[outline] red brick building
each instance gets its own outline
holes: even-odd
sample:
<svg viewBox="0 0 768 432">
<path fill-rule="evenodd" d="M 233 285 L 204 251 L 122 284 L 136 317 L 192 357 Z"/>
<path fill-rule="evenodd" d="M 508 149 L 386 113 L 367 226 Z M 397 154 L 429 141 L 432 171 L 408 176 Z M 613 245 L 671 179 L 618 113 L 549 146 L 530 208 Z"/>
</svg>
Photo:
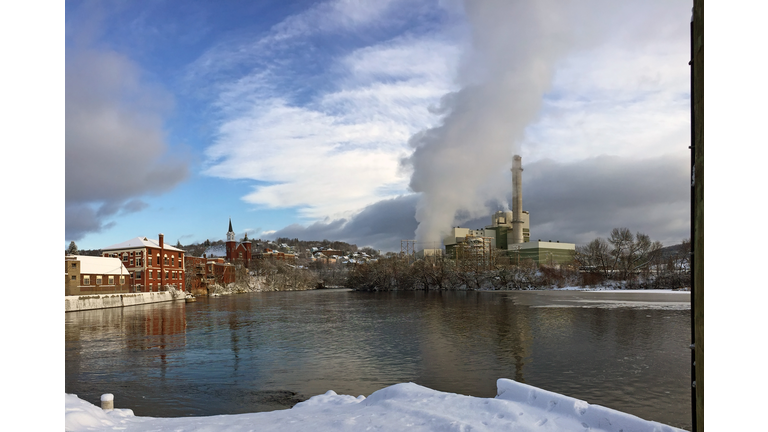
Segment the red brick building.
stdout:
<svg viewBox="0 0 768 432">
<path fill-rule="evenodd" d="M 257 252 L 255 258 L 260 259 L 270 259 L 276 261 L 286 261 L 292 263 L 295 261 L 295 254 L 289 253 L 285 253 L 267 248 L 262 252 Z"/>
<path fill-rule="evenodd" d="M 184 291 L 185 284 L 184 251 L 172 246 L 164 245 L 164 235 L 160 233 L 158 241 L 151 240 L 146 237 L 138 237 L 102 249 L 104 257 L 118 258 L 127 269 L 129 276 L 129 284 L 132 292 L 156 292 L 161 291 L 163 287 L 169 286 Z"/>
<path fill-rule="evenodd" d="M 235 269 L 234 265 L 225 262 L 223 258 L 208 258 L 204 257 L 185 257 L 185 267 L 187 271 L 187 281 L 186 290 L 195 295 L 209 295 L 208 287 L 215 283 L 224 286 L 235 281 Z"/>
<path fill-rule="evenodd" d="M 235 234 L 232 228 L 231 219 L 229 221 L 229 226 L 226 238 L 227 238 L 226 244 L 226 260 L 231 263 L 241 263 L 247 268 L 249 265 L 252 258 L 252 245 L 248 238 L 246 233 L 243 242 L 237 243 L 235 239 Z"/>
</svg>

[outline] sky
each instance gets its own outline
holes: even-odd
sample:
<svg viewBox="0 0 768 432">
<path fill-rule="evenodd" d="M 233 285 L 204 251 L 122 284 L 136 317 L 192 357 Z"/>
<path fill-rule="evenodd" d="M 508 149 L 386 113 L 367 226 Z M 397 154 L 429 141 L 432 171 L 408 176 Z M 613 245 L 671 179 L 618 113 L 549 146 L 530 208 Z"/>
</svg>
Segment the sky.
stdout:
<svg viewBox="0 0 768 432">
<path fill-rule="evenodd" d="M 490 214 L 511 206 L 511 156 L 523 156 L 523 208 L 530 212 L 531 238 L 583 244 L 623 226 L 670 246 L 689 237 L 690 120 L 689 29 L 691 1 L 671 0 L 610 2 L 605 0 L 515 2 L 499 0 L 347 1 L 174 2 L 72 1 L 65 2 L 65 249 L 74 240 L 80 249 L 100 249 L 134 237 L 164 234 L 166 242 L 187 244 L 224 239 L 230 217 L 236 236 L 267 239 L 340 240 L 385 251 L 399 251 L 402 239 L 417 239 L 417 249 L 436 246 L 453 226 L 480 228 L 490 223 Z"/>
</svg>

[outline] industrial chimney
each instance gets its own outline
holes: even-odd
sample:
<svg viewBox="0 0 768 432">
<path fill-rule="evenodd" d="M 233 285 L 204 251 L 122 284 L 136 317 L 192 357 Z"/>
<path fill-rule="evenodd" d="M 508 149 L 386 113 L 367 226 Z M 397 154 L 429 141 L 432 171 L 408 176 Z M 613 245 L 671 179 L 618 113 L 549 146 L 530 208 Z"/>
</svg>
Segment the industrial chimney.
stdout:
<svg viewBox="0 0 768 432">
<path fill-rule="evenodd" d="M 523 243 L 523 227 L 522 190 L 522 182 L 521 175 L 523 170 L 521 166 L 521 156 L 516 155 L 513 157 L 512 176 L 512 185 L 513 189 L 512 210 L 513 215 L 512 226 L 512 237 L 509 243 L 512 244 L 519 244 Z"/>
</svg>

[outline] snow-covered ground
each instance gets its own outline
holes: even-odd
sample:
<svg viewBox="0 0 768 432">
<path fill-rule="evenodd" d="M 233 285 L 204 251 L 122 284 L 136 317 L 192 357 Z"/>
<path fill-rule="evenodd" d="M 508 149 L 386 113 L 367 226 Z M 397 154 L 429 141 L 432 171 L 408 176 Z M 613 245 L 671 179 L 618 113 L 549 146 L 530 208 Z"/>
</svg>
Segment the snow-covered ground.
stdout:
<svg viewBox="0 0 768 432">
<path fill-rule="evenodd" d="M 674 432 L 682 430 L 655 422 L 647 421 L 628 414 L 506 379 L 498 379 L 496 398 L 480 398 L 436 391 L 411 383 L 398 384 L 376 391 L 368 397 L 339 395 L 332 391 L 311 398 L 290 409 L 259 413 L 202 417 L 166 418 L 136 417 L 130 409 L 117 409 L 106 411 L 71 394 L 65 394 L 65 430 L 70 431 L 194 431 L 198 432 L 217 431 L 364 431 L 368 430 L 387 431 L 537 431 Z M 114 404 L 119 407 L 119 394 Z"/>
<path fill-rule="evenodd" d="M 601 292 L 609 292 L 632 293 L 683 293 L 685 292 L 690 293 L 690 289 L 682 290 L 660 289 L 624 289 L 611 286 L 579 287 L 581 286 L 568 286 L 570 287 L 554 288 L 552 290 L 567 291 L 578 291 Z"/>
</svg>

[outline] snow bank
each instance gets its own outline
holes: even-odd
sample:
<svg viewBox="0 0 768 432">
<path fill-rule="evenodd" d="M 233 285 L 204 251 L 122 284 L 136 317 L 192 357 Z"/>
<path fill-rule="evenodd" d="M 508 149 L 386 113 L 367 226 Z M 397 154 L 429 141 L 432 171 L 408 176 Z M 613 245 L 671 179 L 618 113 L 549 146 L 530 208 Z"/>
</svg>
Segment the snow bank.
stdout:
<svg viewBox="0 0 768 432">
<path fill-rule="evenodd" d="M 497 384 L 498 394 L 496 398 L 479 398 L 437 391 L 411 383 L 396 384 L 373 393 L 369 397 L 340 395 L 330 391 L 298 404 L 291 409 L 260 413 L 203 417 L 165 418 L 135 417 L 130 409 L 116 409 L 106 412 L 74 395 L 66 394 L 65 430 L 70 431 L 194 431 L 198 432 L 219 431 L 353 431 L 369 430 L 392 431 L 490 431 L 513 430 L 517 432 L 539 431 L 678 432 L 682 430 L 655 422 L 647 421 L 631 415 L 506 379 L 498 379 Z"/>
</svg>

